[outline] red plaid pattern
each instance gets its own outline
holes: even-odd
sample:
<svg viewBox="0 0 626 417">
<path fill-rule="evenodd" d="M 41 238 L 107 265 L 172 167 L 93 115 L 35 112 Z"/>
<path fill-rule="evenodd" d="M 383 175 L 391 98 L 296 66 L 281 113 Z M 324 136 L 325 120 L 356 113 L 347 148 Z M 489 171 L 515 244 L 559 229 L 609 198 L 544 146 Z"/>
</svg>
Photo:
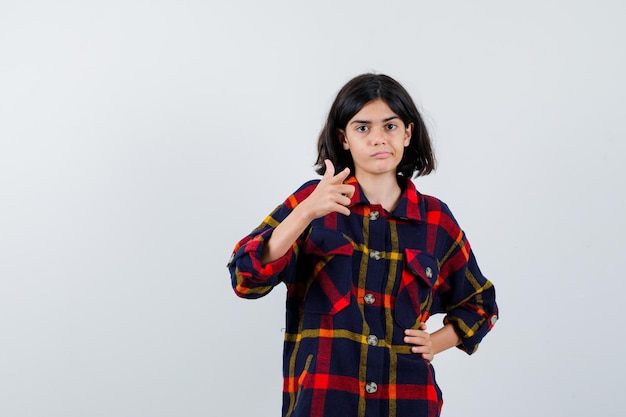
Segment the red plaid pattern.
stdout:
<svg viewBox="0 0 626 417">
<path fill-rule="evenodd" d="M 471 354 L 494 324 L 498 313 L 493 285 L 480 272 L 469 243 L 446 205 L 436 198 L 419 194 L 411 180 L 399 178 L 404 193 L 392 214 L 367 201 L 353 176 L 344 182 L 357 186 L 350 205 L 350 217 L 333 213 L 314 221 L 282 258 L 263 266 L 260 259 L 265 240 L 298 203 L 304 200 L 316 187 L 318 180 L 306 183 L 268 216 L 260 226 L 236 245 L 229 266 L 234 290 L 240 297 L 259 298 L 281 282 L 287 286 L 286 321 L 283 370 L 284 380 L 283 416 L 295 417 L 358 416 L 418 416 L 431 417 L 440 415 L 442 398 L 432 365 L 411 350 L 403 341 L 405 328 L 417 328 L 433 314 L 446 313 L 445 321 L 454 325 L 462 340 L 459 348 Z"/>
</svg>

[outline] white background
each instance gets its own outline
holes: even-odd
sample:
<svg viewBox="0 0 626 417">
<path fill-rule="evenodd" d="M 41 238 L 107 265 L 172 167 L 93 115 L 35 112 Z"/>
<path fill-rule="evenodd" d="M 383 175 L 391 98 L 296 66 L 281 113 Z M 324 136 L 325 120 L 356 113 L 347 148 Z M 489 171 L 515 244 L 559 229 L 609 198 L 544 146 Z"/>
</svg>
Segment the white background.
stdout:
<svg viewBox="0 0 626 417">
<path fill-rule="evenodd" d="M 316 138 L 337 90 L 353 76 L 370 71 L 392 75 L 408 89 L 427 118 L 440 164 L 437 173 L 416 182 L 420 190 L 446 200 L 467 233 L 483 270 L 496 286 L 502 318 L 473 357 L 452 349 L 434 360 L 445 399 L 443 416 L 623 416 L 623 296 L 626 292 L 624 236 L 626 57 L 623 1 L 314 1 L 80 1 L 6 0 L 0 3 L 0 417 L 168 416 L 277 416 L 280 412 L 284 287 L 255 302 L 235 298 L 225 266 L 234 244 L 301 183 L 313 177 Z"/>
</svg>

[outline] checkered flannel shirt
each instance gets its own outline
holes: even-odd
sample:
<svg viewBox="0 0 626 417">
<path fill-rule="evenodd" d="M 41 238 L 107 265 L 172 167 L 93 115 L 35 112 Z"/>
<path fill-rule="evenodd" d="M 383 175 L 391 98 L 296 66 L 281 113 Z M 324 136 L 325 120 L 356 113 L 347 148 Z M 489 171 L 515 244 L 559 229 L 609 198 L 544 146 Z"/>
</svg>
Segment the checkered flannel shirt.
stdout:
<svg viewBox="0 0 626 417">
<path fill-rule="evenodd" d="M 443 402 L 432 365 L 418 354 L 410 353 L 410 346 L 403 341 L 405 328 L 416 329 L 433 314 L 445 313 L 444 323 L 452 323 L 461 338 L 460 348 L 471 355 L 498 318 L 494 286 L 481 274 L 467 239 L 445 204 L 436 198 L 420 194 L 409 179 L 399 178 L 403 191 L 399 204 L 391 213 L 366 199 L 354 177 L 349 177 L 344 183 L 356 185 L 348 216 L 336 213 L 314 220 L 284 256 L 263 266 L 260 260 L 264 244 L 278 224 L 315 189 L 319 179 L 306 183 L 268 216 L 259 227 L 237 244 L 229 265 L 234 290 L 239 297 L 257 298 L 265 295 L 281 282 L 287 286 L 283 373 L 283 416 L 297 417 L 366 416 L 438 416 Z"/>
</svg>

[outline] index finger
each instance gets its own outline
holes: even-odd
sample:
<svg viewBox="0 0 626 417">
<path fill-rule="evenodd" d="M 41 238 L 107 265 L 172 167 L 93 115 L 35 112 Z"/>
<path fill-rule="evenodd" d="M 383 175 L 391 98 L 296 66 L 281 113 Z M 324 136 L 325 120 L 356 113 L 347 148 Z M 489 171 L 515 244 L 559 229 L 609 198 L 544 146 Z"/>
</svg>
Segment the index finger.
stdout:
<svg viewBox="0 0 626 417">
<path fill-rule="evenodd" d="M 348 167 L 347 167 L 332 178 L 337 183 L 343 183 L 344 180 L 349 176 L 350 172 L 350 168 Z"/>
<path fill-rule="evenodd" d="M 417 337 L 421 336 L 426 332 L 420 328 L 421 329 L 411 329 L 409 328 L 404 331 L 405 336 L 410 336 Z"/>
</svg>

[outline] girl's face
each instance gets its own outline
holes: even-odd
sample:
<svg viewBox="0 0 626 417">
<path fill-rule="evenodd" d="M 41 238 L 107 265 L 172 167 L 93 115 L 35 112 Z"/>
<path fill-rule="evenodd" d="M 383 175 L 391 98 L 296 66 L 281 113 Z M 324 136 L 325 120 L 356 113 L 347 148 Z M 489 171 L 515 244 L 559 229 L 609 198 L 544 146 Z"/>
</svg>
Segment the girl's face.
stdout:
<svg viewBox="0 0 626 417">
<path fill-rule="evenodd" d="M 344 130 L 340 130 L 340 138 L 343 148 L 350 151 L 355 167 L 355 175 L 359 176 L 368 175 L 396 175 L 396 169 L 402 159 L 405 147 L 409 145 L 413 127 L 412 123 L 406 126 L 398 115 L 393 112 L 386 102 L 380 99 L 376 99 L 366 104 L 349 121 Z"/>
</svg>

